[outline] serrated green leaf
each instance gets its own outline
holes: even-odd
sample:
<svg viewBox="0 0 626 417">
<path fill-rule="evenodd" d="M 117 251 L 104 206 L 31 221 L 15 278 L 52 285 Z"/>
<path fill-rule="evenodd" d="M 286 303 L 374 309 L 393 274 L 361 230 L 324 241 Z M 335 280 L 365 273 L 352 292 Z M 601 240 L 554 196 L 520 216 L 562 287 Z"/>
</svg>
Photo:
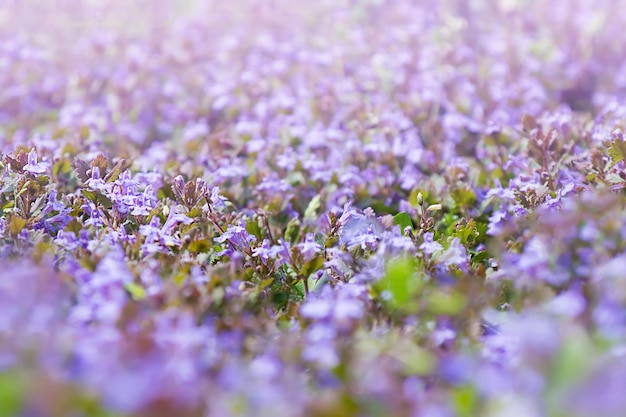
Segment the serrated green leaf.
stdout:
<svg viewBox="0 0 626 417">
<path fill-rule="evenodd" d="M 463 245 L 472 245 L 479 239 L 480 235 L 477 229 L 474 219 L 470 219 L 467 224 L 459 226 L 457 228 L 452 235 L 454 237 L 458 237 Z"/>
<path fill-rule="evenodd" d="M 193 207 L 187 214 L 187 217 L 193 218 L 197 218 L 202 216 L 203 213 L 201 208 L 197 207 Z"/>
<path fill-rule="evenodd" d="M 614 163 L 620 162 L 626 158 L 626 142 L 619 139 L 615 139 L 611 144 L 611 145 L 608 149 L 608 153 Z"/>
</svg>

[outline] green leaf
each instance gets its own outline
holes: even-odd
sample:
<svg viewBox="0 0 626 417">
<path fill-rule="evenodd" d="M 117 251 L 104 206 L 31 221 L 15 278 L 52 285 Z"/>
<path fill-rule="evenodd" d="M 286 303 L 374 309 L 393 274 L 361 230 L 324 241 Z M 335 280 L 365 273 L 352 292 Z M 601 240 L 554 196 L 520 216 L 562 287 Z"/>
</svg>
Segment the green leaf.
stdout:
<svg viewBox="0 0 626 417">
<path fill-rule="evenodd" d="M 390 259 L 387 263 L 384 277 L 378 282 L 377 286 L 380 291 L 388 291 L 390 296 L 388 303 L 391 308 L 401 309 L 407 311 L 412 311 L 417 309 L 417 296 L 419 291 L 423 285 L 423 279 L 415 275 L 416 267 L 414 259 L 407 257 Z"/>
<path fill-rule="evenodd" d="M 300 221 L 296 218 L 292 218 L 289 222 L 285 231 L 284 235 L 286 240 L 292 244 L 296 243 L 298 241 L 300 234 Z"/>
<path fill-rule="evenodd" d="M 393 357 L 400 361 L 404 367 L 403 366 L 402 372 L 406 375 L 428 375 L 434 370 L 436 363 L 436 358 L 429 352 L 406 339 L 402 339 L 395 343 L 389 354 Z"/>
<path fill-rule="evenodd" d="M 188 217 L 193 218 L 200 218 L 203 214 L 203 212 L 201 208 L 196 206 L 197 207 L 193 207 L 187 214 Z"/>
<path fill-rule="evenodd" d="M 128 169 L 132 165 L 132 161 L 129 161 L 125 159 L 120 159 L 107 175 L 103 178 L 107 182 L 112 182 L 118 179 L 121 173 Z"/>
<path fill-rule="evenodd" d="M 453 316 L 461 313 L 467 304 L 467 299 L 464 295 L 455 292 L 447 294 L 442 292 L 437 291 L 430 294 L 427 299 L 428 303 L 428 311 L 434 314 L 447 315 Z"/>
<path fill-rule="evenodd" d="M 2 410 L 2 415 L 10 417 L 20 415 L 26 394 L 24 377 L 23 376 L 7 373 L 0 373 L 0 410 Z"/>
<path fill-rule="evenodd" d="M 457 206 L 464 207 L 469 207 L 473 206 L 476 202 L 476 196 L 473 190 L 468 188 L 457 188 L 452 191 L 451 195 Z"/>
<path fill-rule="evenodd" d="M 324 257 L 320 255 L 318 255 L 308 262 L 303 266 L 300 272 L 302 276 L 306 277 L 322 268 L 324 264 Z"/>
<path fill-rule="evenodd" d="M 313 218 L 316 214 L 317 210 L 320 208 L 321 204 L 321 196 L 318 194 L 310 201 L 304 213 L 304 219 L 307 220 Z"/>
<path fill-rule="evenodd" d="M 288 294 L 283 291 L 277 291 L 272 293 L 271 298 L 272 303 L 275 307 L 276 309 L 280 310 L 284 309 L 287 305 L 289 298 Z"/>
<path fill-rule="evenodd" d="M 460 387 L 454 388 L 451 393 L 453 407 L 454 407 L 459 417 L 471 417 L 475 415 L 476 408 L 478 407 L 478 399 L 479 401 L 478 393 L 475 387 L 471 385 L 466 385 Z"/>
<path fill-rule="evenodd" d="M 467 245 L 472 245 L 479 241 L 481 235 L 477 228 L 476 222 L 472 218 L 464 225 L 459 225 L 455 231 L 452 235 L 454 237 L 458 237 L 462 244 Z"/>
<path fill-rule="evenodd" d="M 394 224 L 399 225 L 402 233 L 404 236 L 405 232 L 405 228 L 409 227 L 413 230 L 413 224 L 411 219 L 409 215 L 405 212 L 400 212 L 394 216 Z"/>
<path fill-rule="evenodd" d="M 253 235 L 262 240 L 263 236 L 263 234 L 257 220 L 255 219 L 254 219 L 246 223 L 246 230 L 248 233 Z"/>
<path fill-rule="evenodd" d="M 471 259 L 472 262 L 476 264 L 477 264 L 483 261 L 488 258 L 489 253 L 486 251 L 481 251 L 474 254 L 473 255 Z"/>
<path fill-rule="evenodd" d="M 144 299 L 146 296 L 146 291 L 144 287 L 138 284 L 133 282 L 129 282 L 124 285 L 124 287 L 134 300 L 138 301 Z"/>
<path fill-rule="evenodd" d="M 10 221 L 9 224 L 9 228 L 12 235 L 18 235 L 23 229 L 26 226 L 27 222 L 26 220 L 18 216 L 12 216 Z"/>
<path fill-rule="evenodd" d="M 207 239 L 199 239 L 201 240 L 196 240 L 190 243 L 188 249 L 191 252 L 196 254 L 208 252 L 211 248 L 212 246 L 211 242 Z"/>
<path fill-rule="evenodd" d="M 429 192 L 423 189 L 413 189 L 410 194 L 408 200 L 411 205 L 415 207 L 419 206 L 418 201 L 418 195 L 422 193 L 422 197 L 426 203 L 427 202 L 430 201 L 430 197 L 431 197 Z"/>
<path fill-rule="evenodd" d="M 108 161 L 106 157 L 102 154 L 98 154 L 91 163 L 91 167 L 98 167 L 100 171 L 100 172 L 103 176 L 108 167 Z"/>
<path fill-rule="evenodd" d="M 626 157 L 626 142 L 618 138 L 613 141 L 608 149 L 608 153 L 614 163 L 624 160 Z"/>
<path fill-rule="evenodd" d="M 579 381 L 585 374 L 592 363 L 588 359 L 594 356 L 593 346 L 587 335 L 582 331 L 575 331 L 567 335 L 567 339 L 562 345 L 560 352 L 556 355 L 551 367 L 549 374 L 549 381 L 553 388 L 564 388 Z"/>
<path fill-rule="evenodd" d="M 304 282 L 303 280 L 299 280 L 295 286 L 295 288 L 300 295 L 301 297 L 305 297 L 305 293 Z M 307 282 L 309 290 L 311 290 L 315 285 L 315 281 L 311 276 L 307 278 Z"/>
<path fill-rule="evenodd" d="M 265 289 L 271 286 L 275 281 L 276 280 L 272 277 L 270 277 L 259 282 L 258 289 L 261 290 Z"/>
<path fill-rule="evenodd" d="M 82 195 L 88 199 L 92 202 L 97 205 L 99 204 L 108 209 L 112 208 L 113 202 L 109 198 L 105 196 L 101 193 L 97 191 L 84 189 L 81 191 Z"/>
<path fill-rule="evenodd" d="M 58 175 L 63 175 L 68 174 L 71 172 L 72 168 L 71 162 L 67 159 L 61 159 L 55 163 L 52 170 L 52 175 L 56 177 L 60 176 Z"/>
</svg>

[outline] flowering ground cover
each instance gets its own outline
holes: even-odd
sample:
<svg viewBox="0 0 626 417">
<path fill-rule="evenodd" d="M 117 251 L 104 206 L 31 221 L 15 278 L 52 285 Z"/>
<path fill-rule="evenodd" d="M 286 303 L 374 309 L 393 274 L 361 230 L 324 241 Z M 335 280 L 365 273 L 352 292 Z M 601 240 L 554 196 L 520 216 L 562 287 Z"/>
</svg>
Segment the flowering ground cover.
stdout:
<svg viewBox="0 0 626 417">
<path fill-rule="evenodd" d="M 0 1 L 0 392 L 0 417 L 47 417 L 410 416 L 423 417 L 621 417 L 626 415 L 626 144 L 623 129 L 626 122 L 626 2 L 621 0 L 526 1 L 522 0 L 182 1 Z"/>
</svg>

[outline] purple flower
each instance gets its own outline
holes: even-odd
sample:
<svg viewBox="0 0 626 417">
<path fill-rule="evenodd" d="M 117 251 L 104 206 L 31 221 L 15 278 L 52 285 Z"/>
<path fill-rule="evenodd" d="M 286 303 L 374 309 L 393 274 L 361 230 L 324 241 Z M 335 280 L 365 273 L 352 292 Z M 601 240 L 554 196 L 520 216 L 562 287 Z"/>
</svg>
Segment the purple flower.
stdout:
<svg viewBox="0 0 626 417">
<path fill-rule="evenodd" d="M 179 224 L 189 225 L 189 224 L 193 223 L 193 219 L 189 218 L 185 213 L 183 207 L 177 205 L 171 207 L 169 212 L 168 217 L 162 228 L 162 233 L 168 234 Z"/>
<path fill-rule="evenodd" d="M 449 248 L 444 252 L 437 258 L 437 262 L 442 264 L 446 266 L 451 266 L 453 265 L 459 267 L 462 271 L 467 271 L 468 267 L 468 261 L 469 261 L 466 249 L 461 243 L 459 238 L 454 238 L 450 244 Z"/>
<path fill-rule="evenodd" d="M 41 174 L 47 171 L 47 164 L 38 162 L 38 158 L 37 151 L 33 147 L 28 155 L 28 163 L 24 166 L 23 170 L 35 174 Z"/>
<path fill-rule="evenodd" d="M 340 227 L 339 232 L 340 242 L 351 248 L 357 245 L 366 248 L 375 249 L 375 245 L 380 239 L 384 229 L 381 223 L 372 215 L 369 216 L 359 212 L 348 204 L 344 205 L 344 212 L 338 220 Z"/>
<path fill-rule="evenodd" d="M 428 232 L 424 234 L 424 241 L 419 247 L 426 255 L 430 255 L 438 251 L 443 249 L 442 245 L 434 241 L 434 232 Z"/>
<path fill-rule="evenodd" d="M 244 220 L 240 220 L 239 225 L 229 225 L 227 230 L 220 236 L 214 239 L 217 243 L 223 243 L 227 241 L 234 245 L 235 248 L 242 251 L 247 251 L 250 247 L 253 242 L 256 241 L 256 236 L 249 234 L 245 228 L 246 224 Z"/>
<path fill-rule="evenodd" d="M 546 305 L 546 309 L 553 314 L 566 316 L 574 318 L 583 312 L 587 303 L 584 297 L 577 291 L 573 290 L 568 291 L 560 294 L 553 299 Z"/>
<path fill-rule="evenodd" d="M 305 241 L 297 245 L 304 258 L 304 261 L 307 262 L 311 260 L 316 254 L 320 253 L 322 248 L 320 244 L 315 241 L 314 233 L 308 233 L 306 236 Z"/>
<path fill-rule="evenodd" d="M 211 202 L 217 209 L 221 209 L 226 208 L 226 202 L 228 202 L 228 199 L 223 196 L 218 192 L 220 191 L 219 187 L 213 187 L 211 190 Z"/>
</svg>

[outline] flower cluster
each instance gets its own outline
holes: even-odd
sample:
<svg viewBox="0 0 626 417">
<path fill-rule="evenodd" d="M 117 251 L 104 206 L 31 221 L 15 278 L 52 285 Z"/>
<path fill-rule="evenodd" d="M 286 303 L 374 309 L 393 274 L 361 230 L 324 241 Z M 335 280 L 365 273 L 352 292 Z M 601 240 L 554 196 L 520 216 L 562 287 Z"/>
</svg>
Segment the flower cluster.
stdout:
<svg viewBox="0 0 626 417">
<path fill-rule="evenodd" d="M 626 195 L 626 84 L 624 0 L 521 1 L 412 0 L 300 1 L 136 1 L 108 0 L 49 2 L 27 0 L 0 4 L 0 414 L 10 416 L 195 417 L 258 416 L 585 417 L 626 415 L 626 357 Z"/>
</svg>

